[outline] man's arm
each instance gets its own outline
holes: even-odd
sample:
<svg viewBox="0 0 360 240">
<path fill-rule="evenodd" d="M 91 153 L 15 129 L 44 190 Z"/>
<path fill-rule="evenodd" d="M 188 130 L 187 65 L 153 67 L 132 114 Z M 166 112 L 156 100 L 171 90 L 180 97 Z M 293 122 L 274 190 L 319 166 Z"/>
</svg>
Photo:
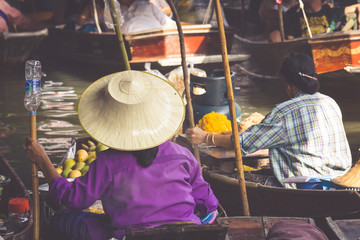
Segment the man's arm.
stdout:
<svg viewBox="0 0 360 240">
<path fill-rule="evenodd" d="M 345 15 L 349 13 L 356 13 L 357 15 L 358 24 L 360 27 L 360 4 L 355 4 L 353 5 L 352 5 L 345 7 L 344 12 Z"/>
</svg>

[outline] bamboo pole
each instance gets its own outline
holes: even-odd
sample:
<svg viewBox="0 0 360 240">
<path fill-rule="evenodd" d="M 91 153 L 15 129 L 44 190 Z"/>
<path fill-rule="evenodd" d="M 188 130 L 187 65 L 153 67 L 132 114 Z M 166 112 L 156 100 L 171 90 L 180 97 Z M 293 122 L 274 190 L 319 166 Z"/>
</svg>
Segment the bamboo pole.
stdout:
<svg viewBox="0 0 360 240">
<path fill-rule="evenodd" d="M 223 60 L 226 83 L 228 99 L 230 111 L 230 115 L 232 128 L 232 133 L 234 137 L 234 146 L 235 152 L 236 164 L 238 171 L 238 175 L 239 187 L 241 195 L 242 202 L 243 212 L 245 216 L 250 216 L 250 214 L 248 202 L 245 182 L 244 177 L 243 164 L 239 140 L 238 135 L 238 128 L 236 119 L 236 115 L 234 99 L 230 69 L 227 52 L 227 49 L 225 33 L 222 15 L 221 10 L 220 0 L 216 0 L 216 13 L 218 25 L 221 44 L 222 50 L 222 56 Z"/>
<path fill-rule="evenodd" d="M 310 28 L 306 14 L 304 8 L 304 4 L 302 0 L 299 0 L 299 5 L 302 11 L 302 13 L 304 17 L 308 31 L 309 37 L 312 38 L 311 28 Z"/>
<path fill-rule="evenodd" d="M 127 53 L 124 42 L 123 36 L 121 31 L 121 27 L 119 21 L 116 10 L 114 0 L 108 0 L 109 2 L 110 9 L 111 15 L 114 25 L 120 47 L 121 52 L 124 64 L 126 70 L 130 70 L 131 69 L 130 66 Z"/>
<path fill-rule="evenodd" d="M 39 205 L 40 207 L 39 194 L 39 187 L 38 172 L 38 168 L 36 164 L 32 162 L 31 166 L 32 172 L 32 179 L 33 209 L 34 228 L 33 233 L 33 239 L 35 240 L 39 240 L 40 232 L 40 212 Z M 36 113 L 31 113 L 30 118 L 30 136 L 32 139 L 37 140 L 36 123 Z"/>
<path fill-rule="evenodd" d="M 282 5 L 280 2 L 278 5 L 278 11 L 279 21 L 279 25 L 281 37 L 281 41 L 284 41 L 285 39 L 284 27 L 283 18 L 283 14 Z"/>
<path fill-rule="evenodd" d="M 180 44 L 181 56 L 181 61 L 183 72 L 184 81 L 186 98 L 187 102 L 187 111 L 190 125 L 191 129 L 195 127 L 194 117 L 192 103 L 190 91 L 190 82 L 186 61 L 186 57 L 184 40 L 183 33 L 180 20 L 176 9 L 174 4 L 172 0 L 166 0 L 170 7 L 173 13 L 174 17 L 177 27 L 179 35 Z M 201 167 L 201 162 L 200 157 L 199 150 L 197 145 L 193 145 L 194 153 L 194 155 Z"/>
</svg>

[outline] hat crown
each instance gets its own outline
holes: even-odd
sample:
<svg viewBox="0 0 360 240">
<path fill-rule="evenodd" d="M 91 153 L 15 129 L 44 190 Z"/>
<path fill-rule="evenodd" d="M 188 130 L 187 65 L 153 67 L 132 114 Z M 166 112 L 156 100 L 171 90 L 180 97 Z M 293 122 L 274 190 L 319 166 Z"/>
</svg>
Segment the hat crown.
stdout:
<svg viewBox="0 0 360 240">
<path fill-rule="evenodd" d="M 131 95 L 141 92 L 143 88 L 143 86 L 139 80 L 137 79 L 131 79 L 129 80 L 127 79 L 119 83 L 119 87 L 120 91 L 126 94 Z"/>
<path fill-rule="evenodd" d="M 147 81 L 143 79 L 138 78 L 133 71 L 129 71 L 124 74 L 120 75 L 114 75 L 110 80 L 108 84 L 107 89 L 111 97 L 117 101 L 121 103 L 128 104 L 137 104 L 143 102 L 148 96 L 150 92 L 149 89 L 152 89 L 152 85 L 150 81 Z"/>
</svg>

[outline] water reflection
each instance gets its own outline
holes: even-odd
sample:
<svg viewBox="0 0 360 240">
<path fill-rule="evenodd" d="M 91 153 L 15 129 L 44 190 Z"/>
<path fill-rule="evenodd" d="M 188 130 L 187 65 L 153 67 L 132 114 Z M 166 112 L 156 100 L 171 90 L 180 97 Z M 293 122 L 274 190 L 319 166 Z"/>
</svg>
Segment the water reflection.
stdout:
<svg viewBox="0 0 360 240">
<path fill-rule="evenodd" d="M 84 132 L 78 122 L 74 123 L 70 121 L 77 118 L 76 102 L 80 99 L 73 86 L 67 86 L 62 82 L 49 80 L 44 83 L 42 87 L 42 94 L 41 113 L 45 118 L 37 124 L 37 130 L 45 136 L 37 140 L 42 143 L 48 154 L 54 163 L 58 163 L 70 145 L 72 138 Z"/>
</svg>

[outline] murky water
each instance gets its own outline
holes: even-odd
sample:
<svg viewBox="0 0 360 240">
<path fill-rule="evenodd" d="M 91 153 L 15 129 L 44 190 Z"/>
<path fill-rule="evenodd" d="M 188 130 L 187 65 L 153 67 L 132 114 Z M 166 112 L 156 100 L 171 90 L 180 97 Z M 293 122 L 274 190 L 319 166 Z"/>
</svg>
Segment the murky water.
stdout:
<svg viewBox="0 0 360 240">
<path fill-rule="evenodd" d="M 54 164 L 60 162 L 73 137 L 77 138 L 87 136 L 80 124 L 77 115 L 77 105 L 82 92 L 93 82 L 101 77 L 111 73 L 100 68 L 90 69 L 82 69 L 71 66 L 66 66 L 50 61 L 42 62 L 43 70 L 47 76 L 42 79 L 42 87 L 43 99 L 37 114 L 37 132 L 38 140 L 43 144 Z M 29 115 L 23 104 L 25 85 L 24 70 L 21 68 L 13 73 L 0 75 L 0 151 L 11 163 L 27 186 L 31 189 L 31 163 L 25 156 L 24 139 L 30 134 L 29 121 Z M 274 105 L 286 99 L 281 87 L 268 88 L 269 84 L 273 86 L 278 83 L 267 80 L 256 79 L 256 81 L 242 75 L 237 65 L 233 65 L 231 70 L 237 72 L 235 95 L 242 110 L 243 118 L 256 111 L 265 115 Z M 322 82 L 322 91 L 330 95 L 338 102 L 342 109 L 346 130 L 353 154 L 355 154 L 360 146 L 360 98 L 358 93 L 360 88 L 360 76 L 346 81 L 339 79 L 332 81 Z"/>
</svg>

